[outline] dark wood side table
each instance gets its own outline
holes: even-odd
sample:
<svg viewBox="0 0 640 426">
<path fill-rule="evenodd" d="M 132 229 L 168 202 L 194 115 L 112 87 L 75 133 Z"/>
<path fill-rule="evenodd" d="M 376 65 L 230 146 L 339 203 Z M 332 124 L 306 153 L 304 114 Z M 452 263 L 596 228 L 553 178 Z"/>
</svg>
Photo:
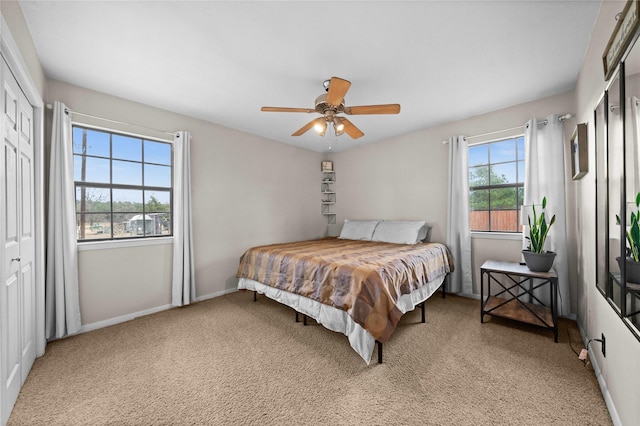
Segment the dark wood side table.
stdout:
<svg viewBox="0 0 640 426">
<path fill-rule="evenodd" d="M 556 272 L 552 269 L 548 272 L 534 272 L 529 270 L 526 265 L 521 265 L 517 263 L 488 260 L 481 267 L 481 322 L 484 322 L 484 315 L 492 315 L 542 327 L 554 332 L 554 341 L 558 343 L 557 293 L 558 281 Z M 534 290 L 549 285 L 549 305 L 546 305 L 534 295 Z M 497 283 L 500 291 L 491 295 L 491 282 Z M 496 275 L 506 276 L 511 281 L 505 284 L 500 280 L 496 279 Z M 485 299 L 485 280 L 487 288 L 487 294 Z M 539 280 L 534 282 L 533 278 Z"/>
</svg>

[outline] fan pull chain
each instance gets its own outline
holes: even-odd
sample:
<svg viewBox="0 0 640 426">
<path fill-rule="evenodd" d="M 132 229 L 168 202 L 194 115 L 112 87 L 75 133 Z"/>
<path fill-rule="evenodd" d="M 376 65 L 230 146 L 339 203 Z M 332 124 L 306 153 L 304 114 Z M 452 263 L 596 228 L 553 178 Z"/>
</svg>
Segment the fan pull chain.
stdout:
<svg viewBox="0 0 640 426">
<path fill-rule="evenodd" d="M 335 142 L 333 143 L 337 144 L 338 142 L 338 135 L 334 133 Z M 331 153 L 332 150 L 332 147 L 330 144 L 328 149 Z"/>
</svg>

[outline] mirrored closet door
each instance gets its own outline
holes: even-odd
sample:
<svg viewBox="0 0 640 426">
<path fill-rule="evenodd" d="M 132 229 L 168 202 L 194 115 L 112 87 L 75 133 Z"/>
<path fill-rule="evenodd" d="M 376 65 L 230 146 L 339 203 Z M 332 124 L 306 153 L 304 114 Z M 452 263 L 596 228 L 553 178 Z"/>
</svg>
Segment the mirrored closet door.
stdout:
<svg viewBox="0 0 640 426">
<path fill-rule="evenodd" d="M 597 270 L 596 283 L 599 290 L 605 297 L 610 297 L 610 290 L 608 261 L 609 257 L 608 252 L 608 234 L 607 230 L 608 216 L 607 153 L 606 137 L 607 131 L 606 121 L 607 119 L 607 93 L 605 93 L 594 112 L 594 124 L 596 155 L 596 262 Z"/>
<path fill-rule="evenodd" d="M 624 116 L 625 166 L 624 205 L 622 210 L 626 214 L 624 219 L 626 231 L 625 237 L 626 257 L 625 273 L 626 279 L 625 293 L 622 302 L 625 314 L 625 320 L 637 331 L 640 325 L 640 220 L 639 216 L 640 198 L 640 42 L 636 41 L 624 63 L 620 72 L 624 71 L 624 104 L 620 111 Z"/>
<path fill-rule="evenodd" d="M 640 107 L 640 43 L 636 38 L 635 43 L 631 45 L 609 82 L 602 98 L 594 110 L 594 123 L 596 147 L 596 286 L 640 341 L 640 224 Z"/>
</svg>

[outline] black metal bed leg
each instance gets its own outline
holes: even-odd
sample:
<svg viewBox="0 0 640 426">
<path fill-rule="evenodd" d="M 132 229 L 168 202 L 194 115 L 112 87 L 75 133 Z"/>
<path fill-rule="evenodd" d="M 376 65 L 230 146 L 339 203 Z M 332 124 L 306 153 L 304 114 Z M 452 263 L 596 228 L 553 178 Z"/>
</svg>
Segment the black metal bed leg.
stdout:
<svg viewBox="0 0 640 426">
<path fill-rule="evenodd" d="M 449 274 L 448 273 L 443 282 L 441 286 L 442 296 L 443 299 L 446 298 L 446 289 L 449 278 Z"/>
<path fill-rule="evenodd" d="M 253 296 L 253 301 L 256 302 L 257 300 L 257 291 L 254 291 Z"/>
<path fill-rule="evenodd" d="M 298 313 L 300 312 L 296 311 L 296 322 L 300 322 L 299 317 L 299 315 L 302 315 L 302 321 L 304 326 L 308 325 L 307 324 L 307 318 L 308 318 L 306 314 Z"/>
<path fill-rule="evenodd" d="M 378 348 L 378 364 L 382 364 L 383 354 L 383 343 L 377 340 L 376 341 Z"/>
<path fill-rule="evenodd" d="M 424 301 L 420 304 L 421 308 L 421 322 L 424 323 L 426 322 L 425 313 L 425 303 Z"/>
</svg>

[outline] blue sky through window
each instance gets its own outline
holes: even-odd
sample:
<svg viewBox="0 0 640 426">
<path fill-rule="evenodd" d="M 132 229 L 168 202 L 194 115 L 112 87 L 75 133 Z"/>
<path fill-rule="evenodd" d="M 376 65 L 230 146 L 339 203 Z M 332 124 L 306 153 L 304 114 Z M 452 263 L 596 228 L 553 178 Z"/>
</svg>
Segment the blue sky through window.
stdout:
<svg viewBox="0 0 640 426">
<path fill-rule="evenodd" d="M 80 182 L 125 185 L 165 187 L 171 189 L 172 144 L 168 143 L 148 140 L 142 138 L 73 126 L 74 175 L 74 180 Z M 114 191 L 114 201 L 128 201 L 138 203 L 142 201 L 142 191 L 119 190 L 117 197 Z M 158 193 L 155 198 L 162 203 L 170 203 L 169 191 L 154 191 Z M 83 176 L 83 162 L 85 171 Z"/>
<path fill-rule="evenodd" d="M 123 159 L 133 161 L 142 161 L 142 141 L 141 139 L 125 136 L 114 134 L 112 138 L 112 155 L 114 159 Z"/>
<path fill-rule="evenodd" d="M 171 164 L 171 145 L 167 143 L 161 143 L 152 141 L 144 140 L 144 161 L 147 163 L 152 163 L 165 165 L 170 166 Z"/>
<path fill-rule="evenodd" d="M 484 144 L 482 145 L 478 145 L 469 147 L 468 152 L 468 162 L 469 167 L 486 164 L 488 164 L 488 145 Z"/>
<path fill-rule="evenodd" d="M 515 138 L 494 142 L 472 146 L 468 148 L 468 164 L 470 168 L 477 166 L 491 164 L 491 170 L 494 175 L 502 176 L 506 179 L 506 183 L 524 182 L 524 137 L 520 136 Z M 469 182 L 473 185 L 473 181 Z"/>
<path fill-rule="evenodd" d="M 110 156 L 109 133 L 89 129 L 85 129 L 74 127 L 73 130 L 73 142 L 74 154 L 83 154 L 83 130 L 86 131 L 86 155 L 98 156 L 107 158 Z"/>
</svg>

